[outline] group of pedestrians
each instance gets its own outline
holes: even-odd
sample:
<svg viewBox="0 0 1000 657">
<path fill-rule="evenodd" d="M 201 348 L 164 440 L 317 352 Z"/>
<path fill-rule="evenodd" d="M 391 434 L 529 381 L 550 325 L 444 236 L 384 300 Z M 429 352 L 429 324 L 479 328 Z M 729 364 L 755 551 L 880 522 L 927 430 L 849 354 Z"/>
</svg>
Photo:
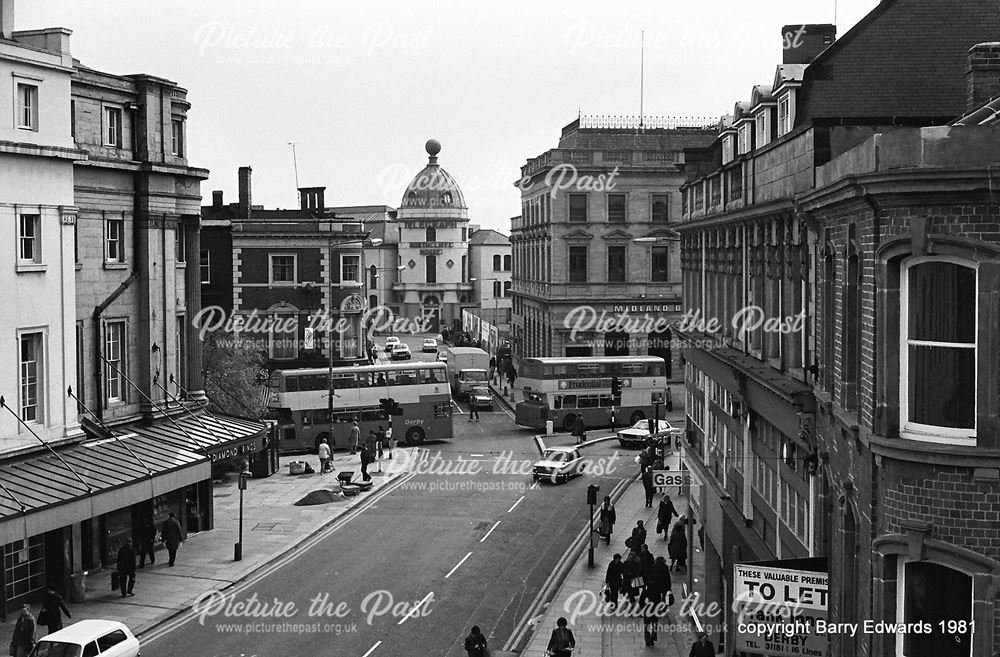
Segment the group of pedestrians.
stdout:
<svg viewBox="0 0 1000 657">
<path fill-rule="evenodd" d="M 124 543 L 117 552 L 116 570 L 118 589 L 123 597 L 134 596 L 134 588 L 137 568 L 144 568 L 146 556 L 149 556 L 150 566 L 155 563 L 154 545 L 156 532 L 152 521 L 147 521 L 140 529 L 140 553 L 138 567 L 136 553 L 130 538 L 126 538 Z M 160 534 L 168 553 L 168 567 L 174 567 L 177 553 L 183 538 L 183 531 L 179 522 L 172 511 L 162 524 Z"/>
<path fill-rule="evenodd" d="M 570 657 L 575 646 L 575 638 L 572 632 L 568 627 L 568 622 L 566 618 L 560 617 L 551 633 L 546 652 L 553 657 Z M 478 625 L 473 627 L 463 643 L 468 657 L 487 657 L 489 653 L 486 639 Z"/>
<path fill-rule="evenodd" d="M 391 428 L 387 431 L 382 425 L 378 425 L 378 431 L 370 430 L 365 442 L 360 442 L 361 431 L 358 422 L 354 421 L 351 428 L 349 439 L 350 454 L 360 453 L 362 479 L 369 482 L 372 478 L 368 471 L 368 466 L 375 462 L 383 459 L 386 447 L 389 447 L 388 459 L 392 459 Z M 332 471 L 332 449 L 327 439 L 322 437 L 317 451 L 320 463 L 320 473 L 324 474 Z"/>
<path fill-rule="evenodd" d="M 63 599 L 55 590 L 53 585 L 49 584 L 46 589 L 37 618 L 32 614 L 30 605 L 26 604 L 22 605 L 22 611 L 16 622 L 9 650 L 9 654 L 16 657 L 26 657 L 32 650 L 36 642 L 37 626 L 45 626 L 50 634 L 63 628 L 62 613 L 68 618 L 72 618 L 72 614 L 67 608 Z"/>
</svg>

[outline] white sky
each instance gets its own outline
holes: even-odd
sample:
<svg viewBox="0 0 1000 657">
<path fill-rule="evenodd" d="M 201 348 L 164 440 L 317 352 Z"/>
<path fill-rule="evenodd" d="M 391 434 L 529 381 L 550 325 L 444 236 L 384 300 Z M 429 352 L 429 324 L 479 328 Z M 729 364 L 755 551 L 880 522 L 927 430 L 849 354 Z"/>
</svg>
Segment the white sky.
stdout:
<svg viewBox="0 0 1000 657">
<path fill-rule="evenodd" d="M 268 207 L 292 207 L 298 204 L 290 143 L 296 142 L 300 186 L 325 185 L 327 205 L 398 204 L 407 181 L 427 163 L 423 143 L 432 136 L 442 143 L 440 162 L 463 186 L 472 222 L 509 233 L 509 218 L 520 212 L 519 192 L 512 186 L 525 160 L 556 146 L 561 127 L 583 114 L 639 114 L 639 34 L 645 29 L 645 115 L 717 117 L 731 111 L 734 101 L 747 98 L 753 83 L 769 83 L 781 56 L 781 26 L 789 24 L 833 22 L 836 7 L 839 37 L 877 4 L 878 0 L 734 0 L 598 2 L 466 2 L 185 0 L 17 0 L 16 29 L 62 26 L 73 30 L 71 53 L 89 67 L 117 74 L 148 73 L 176 81 L 189 91 L 188 161 L 212 171 L 201 192 L 209 200 L 213 189 L 224 189 L 227 201 L 235 201 L 237 166 L 253 166 L 253 202 Z"/>
</svg>

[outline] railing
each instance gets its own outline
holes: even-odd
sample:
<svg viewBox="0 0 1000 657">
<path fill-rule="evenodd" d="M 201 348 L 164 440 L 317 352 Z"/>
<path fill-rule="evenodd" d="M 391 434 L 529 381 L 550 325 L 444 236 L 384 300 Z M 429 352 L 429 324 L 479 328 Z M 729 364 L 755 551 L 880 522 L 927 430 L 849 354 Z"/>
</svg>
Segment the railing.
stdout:
<svg viewBox="0 0 1000 657">
<path fill-rule="evenodd" d="M 719 122 L 717 118 L 709 117 L 672 117 L 655 115 L 651 116 L 605 115 L 582 115 L 579 120 L 579 129 L 669 129 L 692 128 L 710 130 L 717 130 Z"/>
</svg>

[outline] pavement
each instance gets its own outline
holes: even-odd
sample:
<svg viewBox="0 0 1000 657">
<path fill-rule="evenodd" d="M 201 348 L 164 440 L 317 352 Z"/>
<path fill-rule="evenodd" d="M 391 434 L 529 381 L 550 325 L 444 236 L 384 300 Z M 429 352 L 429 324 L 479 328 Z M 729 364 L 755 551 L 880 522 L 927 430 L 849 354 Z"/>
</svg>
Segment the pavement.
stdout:
<svg viewBox="0 0 1000 657">
<path fill-rule="evenodd" d="M 360 456 L 335 453 L 335 473 L 319 474 L 318 456 L 312 455 L 283 456 L 280 460 L 281 469 L 270 477 L 249 480 L 244 496 L 243 560 L 234 562 L 234 545 L 237 540 L 240 498 L 236 476 L 226 483 L 214 483 L 214 509 L 215 527 L 211 530 L 190 535 L 179 549 L 174 567 L 167 567 L 166 549 L 157 550 L 155 563 L 137 571 L 133 597 L 123 597 L 110 586 L 112 567 L 88 572 L 85 603 L 73 603 L 65 599 L 73 618 L 64 620 L 64 626 L 84 619 L 110 619 L 122 621 L 139 636 L 193 605 L 199 596 L 211 591 L 221 591 L 234 585 L 332 524 L 405 472 L 379 475 L 377 463 L 370 468 L 374 484 L 371 491 L 327 504 L 311 506 L 293 506 L 295 502 L 311 492 L 323 489 L 339 491 L 336 472 L 353 470 L 360 480 Z M 8 614 L 8 622 L 0 624 L 0 645 L 9 645 L 18 614 Z M 305 459 L 316 470 L 317 474 L 289 475 L 288 462 Z M 40 638 L 48 632 L 41 626 L 35 637 Z M 396 448 L 398 457 L 409 448 Z M 391 462 L 383 460 L 383 471 Z M 37 604 L 32 608 L 37 617 Z"/>
</svg>

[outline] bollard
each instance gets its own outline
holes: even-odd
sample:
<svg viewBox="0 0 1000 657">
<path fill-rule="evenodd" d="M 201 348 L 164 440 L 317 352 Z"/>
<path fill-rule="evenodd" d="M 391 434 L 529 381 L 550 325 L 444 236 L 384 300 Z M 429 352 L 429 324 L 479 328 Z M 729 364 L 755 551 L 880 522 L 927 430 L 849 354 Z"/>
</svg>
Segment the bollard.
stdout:
<svg viewBox="0 0 1000 657">
<path fill-rule="evenodd" d="M 546 436 L 554 436 L 554 423 L 550 420 L 546 420 Z"/>
</svg>

